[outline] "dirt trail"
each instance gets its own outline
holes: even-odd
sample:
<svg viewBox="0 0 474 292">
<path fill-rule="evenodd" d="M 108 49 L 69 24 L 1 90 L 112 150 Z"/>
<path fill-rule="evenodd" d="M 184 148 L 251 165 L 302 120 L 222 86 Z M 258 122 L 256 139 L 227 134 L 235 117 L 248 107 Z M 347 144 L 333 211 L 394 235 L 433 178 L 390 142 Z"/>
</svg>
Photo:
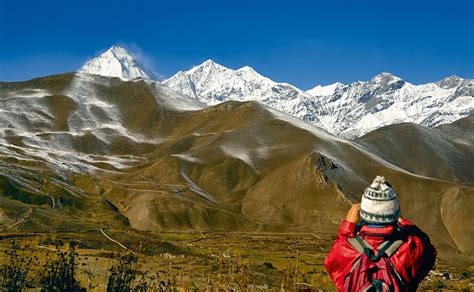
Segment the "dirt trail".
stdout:
<svg viewBox="0 0 474 292">
<path fill-rule="evenodd" d="M 124 249 L 134 254 L 135 254 L 137 253 L 133 251 L 128 248 L 118 241 L 112 238 L 106 234 L 102 228 L 99 228 L 100 232 L 109 240 L 115 243 Z"/>
</svg>

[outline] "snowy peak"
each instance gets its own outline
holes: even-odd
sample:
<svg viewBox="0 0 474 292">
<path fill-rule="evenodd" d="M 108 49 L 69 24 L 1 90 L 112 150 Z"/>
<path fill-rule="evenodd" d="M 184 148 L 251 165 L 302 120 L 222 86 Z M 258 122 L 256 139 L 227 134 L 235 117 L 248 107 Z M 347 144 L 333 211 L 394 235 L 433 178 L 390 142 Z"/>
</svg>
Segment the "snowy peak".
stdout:
<svg viewBox="0 0 474 292">
<path fill-rule="evenodd" d="M 324 96 L 331 95 L 338 89 L 345 85 L 339 82 L 337 82 L 332 84 L 324 86 L 319 85 L 305 92 L 311 96 Z"/>
<path fill-rule="evenodd" d="M 461 78 L 455 75 L 454 75 L 447 77 L 435 83 L 438 85 L 438 86 L 444 89 L 448 89 L 456 87 L 460 85 L 464 79 Z"/>
<path fill-rule="evenodd" d="M 188 75 L 198 74 L 202 73 L 209 74 L 219 72 L 229 71 L 230 69 L 217 63 L 210 59 L 209 59 L 204 62 L 203 63 L 192 68 L 188 71 L 182 73 L 186 73 Z"/>
<path fill-rule="evenodd" d="M 384 72 L 377 75 L 368 82 L 364 82 L 358 93 L 359 99 L 360 102 L 364 102 L 369 104 L 373 104 L 375 98 L 378 102 L 381 98 L 379 97 L 387 95 L 396 91 L 402 88 L 406 83 L 400 78 L 389 73 Z M 357 85 L 361 84 L 358 81 Z"/>
<path fill-rule="evenodd" d="M 110 49 L 106 51 L 106 54 L 114 54 L 117 59 L 128 60 L 132 60 L 133 58 L 129 52 L 123 48 L 119 46 L 115 45 L 113 45 Z"/>
<path fill-rule="evenodd" d="M 236 75 L 240 76 L 245 79 L 248 80 L 257 80 L 261 82 L 265 82 L 271 84 L 277 84 L 277 83 L 266 77 L 260 74 L 251 67 L 249 66 L 245 66 L 243 67 L 238 69 L 234 71 Z M 279 84 L 283 84 L 285 83 L 281 83 Z"/>
<path fill-rule="evenodd" d="M 263 76 L 250 67 L 246 66 L 236 70 L 225 67 L 211 60 L 208 60 L 203 63 L 187 71 L 183 71 L 179 72 L 167 80 L 162 83 L 177 91 L 195 98 L 208 105 L 214 105 L 229 100 L 245 101 L 252 100 L 263 102 L 266 104 L 271 104 L 275 107 L 281 109 L 280 100 L 291 99 L 298 95 L 304 94 L 302 91 L 288 84 L 275 82 Z"/>
<path fill-rule="evenodd" d="M 400 80 L 402 79 L 390 73 L 386 72 L 382 72 L 371 79 L 371 82 L 378 82 L 376 83 L 385 82 L 395 82 Z"/>
<path fill-rule="evenodd" d="M 86 62 L 78 71 L 80 73 L 85 73 L 101 75 L 103 76 L 118 77 L 125 80 L 137 78 L 156 79 L 156 76 L 153 72 L 137 61 L 135 57 L 125 49 L 115 45 L 99 56 Z"/>
<path fill-rule="evenodd" d="M 390 73 L 382 72 L 374 77 L 369 81 L 364 84 L 365 89 L 369 90 L 376 94 L 381 94 L 390 91 L 396 90 L 401 88 L 405 83 L 402 79 Z"/>
</svg>

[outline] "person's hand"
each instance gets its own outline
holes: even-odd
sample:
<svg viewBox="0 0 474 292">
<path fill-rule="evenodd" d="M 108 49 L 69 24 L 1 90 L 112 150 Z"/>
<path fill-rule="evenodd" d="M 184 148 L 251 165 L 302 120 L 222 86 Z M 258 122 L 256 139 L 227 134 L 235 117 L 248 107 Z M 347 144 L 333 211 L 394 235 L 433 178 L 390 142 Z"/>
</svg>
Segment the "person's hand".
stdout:
<svg viewBox="0 0 474 292">
<path fill-rule="evenodd" d="M 359 213 L 360 209 L 360 203 L 359 203 L 352 205 L 346 216 L 346 220 L 355 224 L 359 221 L 360 217 Z"/>
<path fill-rule="evenodd" d="M 398 223 L 402 223 L 402 222 L 404 219 L 400 216 L 399 215 L 398 222 Z"/>
</svg>

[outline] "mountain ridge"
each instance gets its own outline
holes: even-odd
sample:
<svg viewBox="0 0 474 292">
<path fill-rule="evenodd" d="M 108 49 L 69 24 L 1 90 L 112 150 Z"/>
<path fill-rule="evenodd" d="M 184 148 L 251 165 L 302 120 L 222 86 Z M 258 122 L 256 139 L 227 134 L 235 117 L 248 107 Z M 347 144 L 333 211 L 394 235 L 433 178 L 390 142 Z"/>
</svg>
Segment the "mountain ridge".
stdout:
<svg viewBox="0 0 474 292">
<path fill-rule="evenodd" d="M 259 74 L 257 78 L 242 81 L 235 78 L 242 78 L 238 73 L 240 69 L 234 70 L 224 67 L 212 61 L 213 66 L 220 66 L 225 69 L 225 73 L 208 71 L 203 79 L 199 74 L 201 69 L 212 62 L 207 61 L 187 71 L 182 71 L 163 82 L 175 90 L 193 97 L 209 105 L 213 105 L 228 100 L 255 100 L 292 115 L 305 121 L 320 127 L 333 134 L 352 139 L 383 126 L 403 122 L 413 122 L 428 127 L 432 127 L 452 122 L 468 115 L 474 111 L 474 80 L 464 79 L 454 76 L 447 77 L 435 83 L 416 85 L 411 84 L 388 72 L 383 72 L 375 76 L 370 81 L 356 81 L 348 84 L 336 83 L 326 86 L 318 86 L 306 92 L 286 83 L 277 83 Z M 218 87 L 207 81 L 213 78 L 218 81 Z M 249 89 L 245 86 L 249 83 L 254 85 Z"/>
<path fill-rule="evenodd" d="M 374 153 L 412 173 L 434 178 L 442 179 L 469 185 L 474 186 L 474 176 L 471 170 L 474 169 L 474 149 L 469 145 L 474 145 L 473 131 L 474 125 L 474 113 L 469 116 L 458 120 L 452 123 L 431 128 L 423 127 L 414 123 L 403 123 L 386 126 L 375 130 L 355 140 L 355 142 L 365 147 L 372 153 Z"/>
<path fill-rule="evenodd" d="M 180 71 L 161 83 L 176 91 L 191 97 L 208 106 L 231 100 L 242 101 L 257 101 L 294 116 L 304 121 L 322 128 L 331 133 L 350 139 L 354 139 L 383 126 L 405 122 L 412 122 L 427 127 L 434 127 L 444 124 L 448 124 L 458 119 L 465 117 L 474 112 L 474 80 L 461 78 L 453 75 L 438 81 L 425 84 L 414 85 L 388 72 L 383 72 L 366 81 L 356 81 L 348 84 L 336 83 L 324 86 L 319 85 L 309 90 L 304 91 L 288 83 L 274 81 L 260 74 L 251 67 L 246 66 L 233 70 L 208 59 L 202 63 L 186 71 Z M 96 74 L 131 79 L 135 78 L 156 79 L 147 69 L 137 63 L 132 56 L 122 48 L 114 46 L 99 57 L 88 62 L 78 71 Z M 110 56 L 115 56 L 114 51 L 126 56 L 128 67 L 124 71 L 120 62 Z"/>
</svg>

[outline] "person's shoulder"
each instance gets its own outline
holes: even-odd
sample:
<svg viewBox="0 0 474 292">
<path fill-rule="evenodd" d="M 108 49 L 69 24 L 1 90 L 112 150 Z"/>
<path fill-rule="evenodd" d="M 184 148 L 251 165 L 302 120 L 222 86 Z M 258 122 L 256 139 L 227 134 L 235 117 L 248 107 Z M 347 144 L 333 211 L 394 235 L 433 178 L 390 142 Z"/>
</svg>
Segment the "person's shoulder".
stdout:
<svg viewBox="0 0 474 292">
<path fill-rule="evenodd" d="M 402 245 L 402 250 L 405 250 L 405 253 L 408 252 L 412 254 L 412 255 L 419 254 L 420 256 L 424 254 L 428 251 L 434 248 L 431 243 L 429 236 L 425 233 L 419 228 L 415 225 L 407 225 L 399 228 L 399 234 L 404 243 Z"/>
</svg>

